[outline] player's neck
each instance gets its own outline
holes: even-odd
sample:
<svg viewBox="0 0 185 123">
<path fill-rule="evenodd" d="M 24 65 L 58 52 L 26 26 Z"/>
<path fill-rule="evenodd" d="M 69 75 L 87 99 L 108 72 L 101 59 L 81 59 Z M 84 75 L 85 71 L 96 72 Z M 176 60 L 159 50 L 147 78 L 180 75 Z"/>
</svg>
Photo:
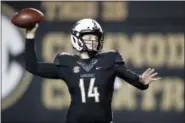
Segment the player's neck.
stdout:
<svg viewBox="0 0 185 123">
<path fill-rule="evenodd" d="M 86 52 L 82 52 L 84 53 L 80 53 L 80 57 L 83 59 L 89 59 L 90 57 L 88 53 Z"/>
</svg>

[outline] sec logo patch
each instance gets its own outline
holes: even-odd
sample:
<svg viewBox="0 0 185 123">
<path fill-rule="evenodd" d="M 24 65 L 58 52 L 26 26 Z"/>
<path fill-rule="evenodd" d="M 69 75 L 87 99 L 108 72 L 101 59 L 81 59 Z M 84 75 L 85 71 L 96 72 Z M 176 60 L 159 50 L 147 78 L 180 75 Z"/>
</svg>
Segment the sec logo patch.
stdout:
<svg viewBox="0 0 185 123">
<path fill-rule="evenodd" d="M 79 73 L 80 71 L 80 67 L 79 66 L 75 66 L 73 69 L 74 74 L 75 73 Z"/>
</svg>

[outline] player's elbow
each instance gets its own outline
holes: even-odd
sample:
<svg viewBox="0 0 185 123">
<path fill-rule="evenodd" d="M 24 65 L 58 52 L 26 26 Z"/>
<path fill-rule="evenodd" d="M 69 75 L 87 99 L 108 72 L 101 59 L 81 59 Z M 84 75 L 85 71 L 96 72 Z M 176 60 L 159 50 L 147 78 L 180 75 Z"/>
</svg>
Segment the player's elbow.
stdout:
<svg viewBox="0 0 185 123">
<path fill-rule="evenodd" d="M 29 72 L 33 74 L 35 74 L 36 73 L 34 69 L 35 68 L 31 68 L 27 66 L 24 68 Z"/>
<path fill-rule="evenodd" d="M 25 64 L 25 69 L 29 72 L 33 74 L 36 74 L 37 72 L 37 65 L 33 63 L 27 62 Z"/>
<path fill-rule="evenodd" d="M 32 68 L 31 68 L 27 66 L 25 66 L 25 70 L 26 70 L 31 73 L 33 72 Z"/>
<path fill-rule="evenodd" d="M 137 88 L 143 91 L 148 89 L 149 87 L 149 85 L 142 85 L 138 87 Z"/>
</svg>

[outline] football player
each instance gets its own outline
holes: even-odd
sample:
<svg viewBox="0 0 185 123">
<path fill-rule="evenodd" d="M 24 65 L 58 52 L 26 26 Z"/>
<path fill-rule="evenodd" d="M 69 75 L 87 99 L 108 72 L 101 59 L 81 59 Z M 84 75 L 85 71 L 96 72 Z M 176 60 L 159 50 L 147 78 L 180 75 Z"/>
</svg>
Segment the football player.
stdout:
<svg viewBox="0 0 185 123">
<path fill-rule="evenodd" d="M 112 122 L 112 111 L 111 106 L 112 98 L 114 87 L 114 83 L 115 77 L 119 77 L 123 79 L 140 90 L 144 90 L 148 88 L 149 84 L 153 81 L 159 80 L 161 78 L 156 77 L 157 73 L 154 69 L 149 68 L 140 75 L 137 74 L 128 70 L 122 57 L 118 51 L 112 51 L 102 52 L 103 45 L 104 39 L 104 33 L 99 23 L 92 19 L 82 19 L 76 23 L 72 29 L 71 34 L 71 40 L 73 48 L 78 52 L 74 54 L 66 53 L 58 53 L 55 58 L 54 63 L 43 63 L 38 61 L 36 56 L 34 44 L 35 42 L 35 34 L 38 27 L 38 23 L 33 29 L 27 29 L 26 33 L 25 56 L 25 64 L 26 70 L 35 75 L 40 76 L 45 78 L 60 79 L 64 80 L 69 90 L 71 97 L 71 102 L 66 119 L 66 123 L 108 123 Z"/>
</svg>

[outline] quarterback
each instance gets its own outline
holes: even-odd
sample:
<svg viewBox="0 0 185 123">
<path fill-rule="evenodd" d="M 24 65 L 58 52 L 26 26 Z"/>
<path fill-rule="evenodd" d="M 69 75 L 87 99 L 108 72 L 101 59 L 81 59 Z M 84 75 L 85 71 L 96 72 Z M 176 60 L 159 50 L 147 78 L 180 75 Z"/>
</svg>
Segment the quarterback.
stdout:
<svg viewBox="0 0 185 123">
<path fill-rule="evenodd" d="M 114 87 L 114 83 L 115 77 L 119 77 L 123 79 L 130 84 L 141 90 L 146 90 L 151 82 L 159 80 L 161 78 L 156 77 L 157 73 L 154 69 L 149 68 L 141 74 L 139 75 L 129 70 L 128 70 L 122 57 L 118 51 L 112 51 L 102 52 L 103 45 L 104 39 L 104 34 L 103 30 L 98 22 L 92 19 L 82 19 L 76 23 L 73 27 L 71 31 L 71 42 L 72 46 L 76 53 L 72 54 L 63 52 L 57 54 L 53 63 L 44 63 L 37 60 L 34 44 L 35 38 L 35 34 L 39 25 L 37 23 L 34 28 L 26 30 L 25 58 L 25 69 L 31 73 L 35 75 L 40 76 L 45 78 L 56 79 L 60 79 L 64 80 L 68 88 L 69 92 L 71 96 L 71 101 L 66 120 L 66 123 L 112 123 L 112 111 L 111 106 L 112 98 Z"/>
</svg>

